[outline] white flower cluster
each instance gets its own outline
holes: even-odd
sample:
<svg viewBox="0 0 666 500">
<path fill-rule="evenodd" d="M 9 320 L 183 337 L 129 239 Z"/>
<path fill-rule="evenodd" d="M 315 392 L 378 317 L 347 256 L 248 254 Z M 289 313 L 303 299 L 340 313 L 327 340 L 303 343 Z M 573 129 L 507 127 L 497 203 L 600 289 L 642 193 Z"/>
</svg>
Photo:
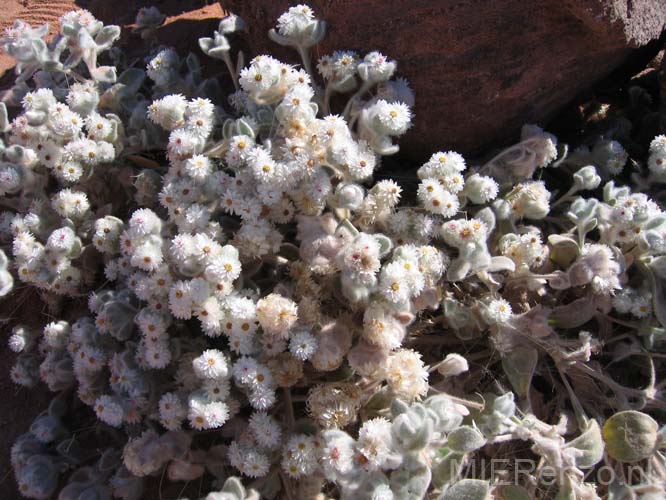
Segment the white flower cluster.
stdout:
<svg viewBox="0 0 666 500">
<path fill-rule="evenodd" d="M 97 56 L 117 38 L 116 27 L 105 27 L 84 10 L 65 15 L 53 44 L 42 42 L 46 32 L 18 22 L 0 41 L 34 79 L 37 88 L 17 87 L 23 109 L 11 122 L 0 104 L 0 127 L 7 138 L 0 148 L 0 191 L 6 211 L 0 214 L 0 299 L 12 289 L 14 277 L 35 288 L 51 316 L 43 329 L 13 323 L 8 346 L 18 357 L 10 378 L 26 388 L 42 382 L 59 395 L 12 449 L 12 462 L 22 494 L 32 498 L 54 497 L 62 470 L 77 467 L 59 498 L 146 498 L 144 483 L 161 474 L 170 481 L 193 481 L 209 474 L 226 483 L 206 498 L 314 498 L 334 492 L 344 499 L 487 498 L 493 485 L 461 479 L 463 463 L 484 445 L 529 440 L 544 464 L 555 468 L 562 498 L 598 498 L 582 472 L 601 461 L 605 445 L 596 418 L 607 410 L 662 407 L 660 384 L 634 389 L 622 387 L 594 357 L 608 344 L 649 360 L 653 373 L 661 357 L 651 355 L 666 339 L 666 217 L 649 182 L 666 182 L 666 137 L 658 136 L 650 143 L 645 176 L 633 190 L 605 178 L 620 176 L 629 156 L 618 142 L 605 137 L 572 152 L 537 125 L 524 126 L 520 142 L 478 166 L 454 151 L 436 151 L 403 186 L 390 178 L 374 179 L 384 157 L 398 152 L 397 139 L 412 127 L 414 96 L 405 79 L 393 78 L 398 64 L 379 52 L 338 51 L 320 58 L 313 73 L 309 50 L 323 38 L 325 25 L 307 5 L 296 5 L 280 16 L 270 38 L 299 52 L 301 68 L 261 54 L 244 66 L 231 60 L 231 36 L 245 24 L 235 16 L 223 19 L 213 37 L 199 40 L 205 54 L 225 61 L 237 90 L 228 98 L 235 116 L 224 110 L 214 81 L 202 79 L 198 59 L 161 47 L 149 56 L 145 70 L 129 67 L 115 79 L 115 68 L 97 66 Z M 528 412 L 542 395 L 531 377 L 554 365 L 567 388 L 557 405 L 570 401 L 581 434 L 572 440 L 573 418 L 551 426 Z M 111 444 L 93 467 L 75 445 L 83 439 L 63 425 L 71 409 L 97 420 L 93 428 Z M 141 9 L 136 32 L 148 39 L 165 19 L 156 9 Z M 617 394 L 617 407 L 601 407 L 595 383 Z M 261 491 L 246 491 L 240 481 L 227 478 L 231 466 Z M 488 378 L 514 390 L 500 395 L 486 393 Z M 529 499 L 540 486 L 536 477 L 519 487 Z"/>
</svg>

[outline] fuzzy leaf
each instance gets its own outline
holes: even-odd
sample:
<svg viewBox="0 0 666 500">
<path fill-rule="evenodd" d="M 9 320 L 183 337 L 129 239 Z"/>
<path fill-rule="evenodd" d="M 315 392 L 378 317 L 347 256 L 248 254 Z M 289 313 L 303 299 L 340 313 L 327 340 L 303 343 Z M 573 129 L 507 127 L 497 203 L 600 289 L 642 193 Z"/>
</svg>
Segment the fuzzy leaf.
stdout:
<svg viewBox="0 0 666 500">
<path fill-rule="evenodd" d="M 459 475 L 466 456 L 456 453 L 450 452 L 445 457 L 435 461 L 432 471 L 433 486 L 440 488 L 454 481 Z"/>
<path fill-rule="evenodd" d="M 496 500 L 531 500 L 532 497 L 529 494 L 523 487 L 515 485 L 504 485 L 495 490 L 494 489 L 494 493 Z"/>
<path fill-rule="evenodd" d="M 528 394 L 534 372 L 538 359 L 538 354 L 535 348 L 526 347 L 519 347 L 510 352 L 502 358 L 502 366 L 505 373 L 509 379 L 514 390 L 519 396 L 526 398 Z"/>
<path fill-rule="evenodd" d="M 447 443 L 448 447 L 455 452 L 464 453 L 468 453 L 479 449 L 485 445 L 486 440 L 482 433 L 477 429 L 471 426 L 462 426 L 449 433 Z"/>
<path fill-rule="evenodd" d="M 431 473 L 430 468 L 419 459 L 413 456 L 408 455 L 399 469 L 395 470 L 391 475 L 390 480 L 390 485 L 395 498 L 403 500 L 422 500 L 424 497 L 430 483 L 431 477 Z"/>
<path fill-rule="evenodd" d="M 438 497 L 438 500 L 485 500 L 489 497 L 490 487 L 487 481 L 471 479 L 464 479 L 455 484 Z"/>
<path fill-rule="evenodd" d="M 607 452 L 610 456 L 621 462 L 628 463 L 636 462 L 650 457 L 654 451 L 657 443 L 658 423 L 646 413 L 630 410 L 617 413 L 609 418 L 603 426 L 603 436 Z"/>
<path fill-rule="evenodd" d="M 95 37 L 95 43 L 97 44 L 98 50 L 105 50 L 111 47 L 111 46 L 120 36 L 121 32 L 121 28 L 116 25 L 108 25 L 103 27 Z"/>
<path fill-rule="evenodd" d="M 590 468 L 597 464 L 603 457 L 604 446 L 599 425 L 596 420 L 592 419 L 588 423 L 587 427 L 582 434 L 567 444 L 565 448 L 573 448 L 582 452 L 577 455 L 575 459 L 577 468 Z"/>
<path fill-rule="evenodd" d="M 237 120 L 237 128 L 239 133 L 245 135 L 246 135 L 254 139 L 256 135 L 255 131 L 254 130 L 247 122 L 241 118 Z"/>
<path fill-rule="evenodd" d="M 384 235 L 379 233 L 372 235 L 379 244 L 380 248 L 380 257 L 384 257 L 391 251 L 392 247 L 392 243 L 391 239 Z"/>
</svg>

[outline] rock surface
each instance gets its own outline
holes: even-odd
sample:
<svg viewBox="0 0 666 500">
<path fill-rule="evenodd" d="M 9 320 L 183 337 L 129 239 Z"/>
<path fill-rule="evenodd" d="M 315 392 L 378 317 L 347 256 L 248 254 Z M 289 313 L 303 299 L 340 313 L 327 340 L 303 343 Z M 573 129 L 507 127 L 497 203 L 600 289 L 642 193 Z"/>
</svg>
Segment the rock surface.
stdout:
<svg viewBox="0 0 666 500">
<path fill-rule="evenodd" d="M 403 153 L 420 160 L 436 148 L 454 148 L 466 153 L 474 153 L 516 138 L 520 128 L 525 121 L 542 123 L 583 90 L 590 87 L 636 54 L 638 49 L 661 36 L 666 26 L 666 3 L 662 0 L 546 0 L 539 2 L 516 0 L 311 0 L 309 4 L 330 24 L 328 34 L 314 53 L 320 55 L 339 49 L 352 49 L 363 53 L 377 49 L 398 61 L 398 74 L 407 77 L 416 93 L 415 126 L 400 142 Z M 222 7 L 243 17 L 248 22 L 250 43 L 257 53 L 268 51 L 297 62 L 294 53 L 269 41 L 265 33 L 291 2 L 284 0 L 221 0 Z"/>
</svg>

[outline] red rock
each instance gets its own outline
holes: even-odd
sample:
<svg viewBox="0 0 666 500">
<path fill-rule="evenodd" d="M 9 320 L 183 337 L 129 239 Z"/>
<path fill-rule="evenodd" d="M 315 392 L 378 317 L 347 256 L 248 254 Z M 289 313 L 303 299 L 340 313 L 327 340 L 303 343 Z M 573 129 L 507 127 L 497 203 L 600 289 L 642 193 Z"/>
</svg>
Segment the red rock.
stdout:
<svg viewBox="0 0 666 500">
<path fill-rule="evenodd" d="M 401 140 L 402 153 L 421 160 L 436 148 L 454 148 L 465 153 L 474 153 L 516 138 L 523 123 L 545 121 L 581 91 L 590 87 L 636 54 L 636 50 L 662 34 L 666 25 L 666 2 L 659 0 L 545 0 L 538 2 L 515 0 L 310 0 L 309 4 L 329 25 L 328 34 L 314 53 L 321 55 L 339 49 L 352 49 L 364 53 L 377 49 L 398 61 L 398 74 L 407 77 L 416 93 L 415 126 Z M 256 53 L 269 52 L 297 63 L 295 53 L 268 41 L 266 33 L 290 3 L 285 0 L 220 0 L 224 9 L 240 15 L 248 23 L 250 43 Z"/>
</svg>

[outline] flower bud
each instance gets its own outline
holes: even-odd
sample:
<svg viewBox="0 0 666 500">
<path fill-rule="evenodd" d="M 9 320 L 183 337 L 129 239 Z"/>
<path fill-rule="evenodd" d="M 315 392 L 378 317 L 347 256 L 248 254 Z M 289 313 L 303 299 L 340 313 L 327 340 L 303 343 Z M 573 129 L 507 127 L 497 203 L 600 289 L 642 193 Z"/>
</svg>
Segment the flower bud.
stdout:
<svg viewBox="0 0 666 500">
<path fill-rule="evenodd" d="M 353 210 L 357 209 L 362 205 L 364 198 L 364 189 L 359 185 L 355 183 L 346 183 L 342 184 L 339 184 L 335 192 L 336 204 L 338 208 Z"/>
<path fill-rule="evenodd" d="M 575 184 L 581 189 L 586 190 L 596 189 L 600 184 L 602 178 L 598 175 L 595 166 L 589 165 L 578 170 L 573 176 Z"/>
<path fill-rule="evenodd" d="M 446 377 L 450 377 L 459 375 L 469 370 L 468 361 L 462 356 L 456 353 L 449 353 L 446 357 L 442 363 L 438 367 L 438 372 Z"/>
</svg>

